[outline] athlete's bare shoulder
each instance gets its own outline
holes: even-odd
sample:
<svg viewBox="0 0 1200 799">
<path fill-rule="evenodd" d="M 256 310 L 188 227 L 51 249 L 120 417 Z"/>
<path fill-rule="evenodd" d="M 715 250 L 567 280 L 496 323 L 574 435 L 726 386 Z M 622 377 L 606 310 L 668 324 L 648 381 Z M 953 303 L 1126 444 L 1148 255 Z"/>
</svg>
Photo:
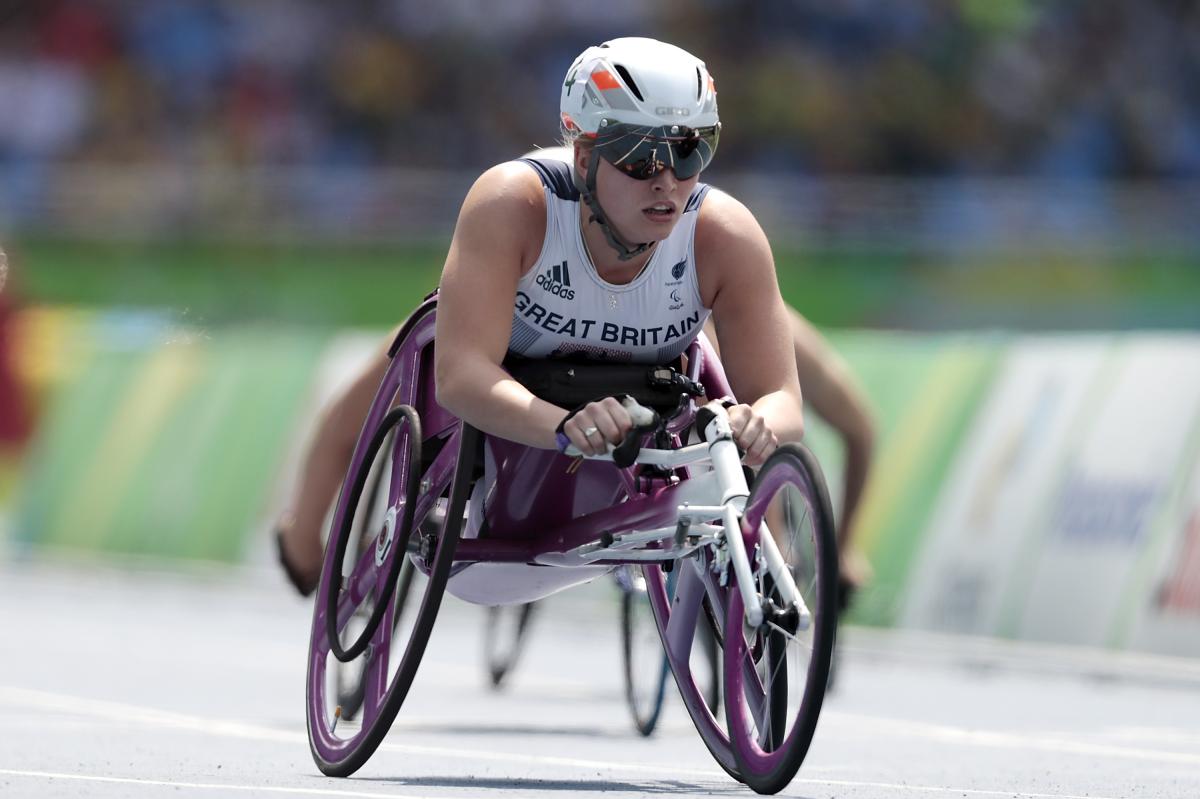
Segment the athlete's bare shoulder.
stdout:
<svg viewBox="0 0 1200 799">
<path fill-rule="evenodd" d="M 696 232 L 696 241 L 698 250 L 702 245 L 705 250 L 712 248 L 720 249 L 733 245 L 750 243 L 765 236 L 752 212 L 741 202 L 728 193 L 711 186 L 699 211 Z"/>
<path fill-rule="evenodd" d="M 765 234 L 753 214 L 744 204 L 724 191 L 710 188 L 700 209 L 694 236 L 697 270 L 703 300 L 708 308 L 727 279 L 743 281 L 756 275 L 764 277 L 769 273 L 773 281 L 774 263 L 769 244 Z"/>
<path fill-rule="evenodd" d="M 546 202 L 540 179 L 529 165 L 518 162 L 506 162 L 488 169 L 475 181 L 463 203 L 455 233 L 456 243 L 478 242 L 485 251 L 489 245 L 500 251 L 520 251 L 522 267 L 531 266 L 541 249 L 546 229 Z"/>
<path fill-rule="evenodd" d="M 540 179 L 530 165 L 515 161 L 500 163 L 488 169 L 478 178 L 468 194 L 464 207 L 469 204 L 504 210 L 511 213 L 545 213 L 545 198 Z"/>
</svg>

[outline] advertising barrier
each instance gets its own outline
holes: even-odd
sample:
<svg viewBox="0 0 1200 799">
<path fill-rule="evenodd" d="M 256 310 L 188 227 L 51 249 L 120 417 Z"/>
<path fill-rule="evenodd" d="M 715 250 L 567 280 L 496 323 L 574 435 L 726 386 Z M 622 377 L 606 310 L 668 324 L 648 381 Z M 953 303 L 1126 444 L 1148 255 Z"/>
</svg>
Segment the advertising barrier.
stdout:
<svg viewBox="0 0 1200 799">
<path fill-rule="evenodd" d="M 850 618 L 860 623 L 1200 656 L 1200 335 L 919 335 L 838 331 L 829 336 L 860 379 L 874 408 L 878 430 L 877 457 L 860 513 L 857 542 L 874 569 L 874 580 L 859 596 Z M 25 368 L 41 398 L 38 426 L 10 514 L 11 539 L 20 545 L 234 562 L 248 557 L 282 502 L 321 405 L 386 336 L 381 330 L 338 335 L 240 326 L 207 333 L 180 329 L 154 314 L 35 312 L 21 318 Z M 836 503 L 840 496 L 842 456 L 836 436 L 810 413 L 807 439 L 822 461 Z"/>
<path fill-rule="evenodd" d="M 901 623 L 906 626 L 1023 639 L 1200 655 L 1200 613 L 1197 608 L 1197 508 L 1200 492 L 1200 337 L 1144 335 L 1026 339 L 1013 343 L 943 486 L 908 588 Z"/>
</svg>

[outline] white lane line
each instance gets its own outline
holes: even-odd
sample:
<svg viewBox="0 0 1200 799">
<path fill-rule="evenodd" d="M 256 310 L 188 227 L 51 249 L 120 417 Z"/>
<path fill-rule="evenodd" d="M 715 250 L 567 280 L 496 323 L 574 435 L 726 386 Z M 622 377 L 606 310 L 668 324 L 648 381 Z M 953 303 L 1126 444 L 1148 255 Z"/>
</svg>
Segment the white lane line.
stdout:
<svg viewBox="0 0 1200 799">
<path fill-rule="evenodd" d="M 47 710 L 95 715 L 118 721 L 139 721 L 153 726 L 166 727 L 220 736 L 307 745 L 307 734 L 244 723 L 210 719 L 120 703 L 86 699 L 48 692 L 0 685 L 0 700 Z M 642 773 L 659 776 L 682 775 L 694 779 L 709 777 L 726 780 L 724 772 L 655 764 L 623 763 L 507 752 L 398 744 L 384 741 L 378 749 L 409 754 L 431 755 L 453 759 L 481 760 L 546 766 L 551 765 L 579 769 Z M 869 787 L 903 792 L 1008 797 L 1015 799 L 1117 799 L 1112 797 L 965 788 L 797 777 L 792 783 L 818 786 Z M 954 728 L 901 722 L 897 720 L 839 713 L 832 714 L 847 720 L 865 721 L 872 725 L 889 724 L 904 734 L 917 734 L 938 739 L 934 732 L 950 733 L 951 742 L 974 742 L 975 736 L 984 736 L 983 743 L 1015 748 L 1028 738 L 990 733 L 975 733 Z M 1177 753 L 1149 752 L 1154 756 L 1165 755 L 1174 760 Z M 1200 760 L 1197 756 L 1180 755 L 1189 762 Z M 1095 747 L 1106 752 L 1115 747 Z"/>
<path fill-rule="evenodd" d="M 114 777 L 94 775 L 85 775 L 51 772 L 16 770 L 0 768 L 0 775 L 24 778 L 37 778 L 49 780 L 62 780 L 172 788 L 223 791 L 251 791 L 255 792 L 346 797 L 361 797 L 367 799 L 427 799 L 427 797 L 419 797 L 405 794 L 277 786 L 247 785 L 228 783 L 197 783 L 180 781 Z"/>
</svg>

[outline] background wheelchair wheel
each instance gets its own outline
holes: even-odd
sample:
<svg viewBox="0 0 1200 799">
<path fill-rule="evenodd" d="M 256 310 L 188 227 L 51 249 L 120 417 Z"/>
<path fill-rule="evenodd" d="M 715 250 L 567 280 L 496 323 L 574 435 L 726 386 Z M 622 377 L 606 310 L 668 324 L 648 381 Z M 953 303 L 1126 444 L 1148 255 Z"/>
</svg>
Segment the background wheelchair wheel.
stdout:
<svg viewBox="0 0 1200 799">
<path fill-rule="evenodd" d="M 743 782 L 759 793 L 776 793 L 788 784 L 797 772 L 809 748 L 824 697 L 837 621 L 837 568 L 836 543 L 827 491 L 817 463 L 807 450 L 797 445 L 784 445 L 770 457 L 755 480 L 743 519 L 747 529 L 759 529 L 764 522 L 772 531 L 810 615 L 810 622 L 795 624 L 782 617 L 766 621 L 760 630 L 745 631 L 742 594 L 730 589 L 726 613 L 724 666 L 726 713 L 730 738 Z M 755 587 L 756 592 L 779 605 L 779 591 L 766 576 Z"/>
<path fill-rule="evenodd" d="M 622 651 L 624 671 L 626 703 L 636 728 L 641 735 L 650 736 L 656 728 L 664 700 L 669 667 L 646 592 L 645 581 L 640 574 L 630 569 L 630 586 L 622 583 L 621 606 Z"/>
<path fill-rule="evenodd" d="M 508 606 L 492 606 L 487 608 L 484 636 L 484 651 L 487 670 L 493 688 L 499 688 L 507 676 L 515 666 L 522 650 L 529 623 L 534 613 L 536 603 L 530 602 L 524 604 Z"/>
<path fill-rule="evenodd" d="M 618 580 L 621 590 L 622 648 L 625 683 L 625 699 L 636 729 L 644 736 L 652 735 L 660 718 L 670 674 L 670 664 L 665 654 L 647 593 L 645 580 L 639 571 L 629 568 Z M 705 612 L 699 617 L 695 639 L 689 660 L 692 674 L 710 712 L 715 715 L 719 711 L 721 676 L 717 637 L 714 633 L 711 609 L 705 599 Z M 675 569 L 667 575 L 667 597 L 673 596 L 674 578 L 679 572 Z"/>
<path fill-rule="evenodd" d="M 330 592 L 338 592 L 339 634 L 345 634 L 355 608 L 348 593 L 332 576 L 340 573 L 339 563 L 325 563 L 310 644 L 308 676 L 307 724 L 312 755 L 321 771 L 330 776 L 350 776 L 368 760 L 386 735 L 413 682 L 440 607 L 462 525 L 479 433 L 465 424 L 459 436 L 458 462 L 452 479 L 429 484 L 427 494 L 422 496 L 423 518 L 414 517 L 404 540 L 396 540 L 378 569 L 386 569 L 394 559 L 411 562 L 408 589 L 392 591 L 382 617 L 362 655 L 365 661 L 360 721 L 348 720 L 337 698 L 337 671 L 341 664 L 329 642 L 325 615 L 321 612 Z M 335 518 L 355 512 L 362 494 L 362 481 L 349 479 Z M 407 447 L 400 429 L 392 456 L 393 465 L 404 463 Z M 356 566 L 356 573 L 371 574 L 370 566 L 375 563 L 375 547 L 371 547 Z M 337 535 L 348 535 L 348 525 L 342 524 L 334 529 Z M 333 538 L 327 549 L 327 560 L 336 550 Z M 368 470 L 368 463 L 355 463 L 352 469 Z M 398 495 L 394 479 L 389 494 Z M 430 500 L 443 496 L 448 489 L 449 499 Z M 370 448 L 364 461 L 375 457 Z M 420 527 L 421 535 L 410 533 Z"/>
<path fill-rule="evenodd" d="M 640 570 L 645 579 L 646 591 L 658 628 L 664 651 L 668 641 L 675 641 L 677 655 L 667 657 L 682 702 L 702 741 L 719 766 L 739 782 L 741 777 L 724 724 L 710 704 L 711 695 L 705 688 L 704 668 L 695 668 L 697 650 L 708 646 L 698 630 L 706 626 L 712 631 L 718 651 L 722 640 L 728 590 L 718 584 L 710 549 L 705 548 L 694 555 L 676 562 L 672 573 L 676 574 L 673 599 L 668 597 L 665 575 L 659 565 L 646 565 Z"/>
</svg>

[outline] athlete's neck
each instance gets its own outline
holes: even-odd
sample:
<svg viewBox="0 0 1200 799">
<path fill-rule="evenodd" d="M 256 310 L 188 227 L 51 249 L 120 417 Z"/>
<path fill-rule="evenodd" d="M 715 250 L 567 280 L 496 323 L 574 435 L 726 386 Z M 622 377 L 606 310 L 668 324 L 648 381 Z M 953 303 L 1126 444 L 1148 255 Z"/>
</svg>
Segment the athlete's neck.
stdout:
<svg viewBox="0 0 1200 799">
<path fill-rule="evenodd" d="M 622 285 L 633 281 L 642 271 L 656 250 L 657 242 L 644 252 L 629 260 L 620 260 L 617 251 L 612 247 L 598 224 L 591 220 L 592 214 L 585 204 L 580 203 L 580 218 L 581 232 L 586 252 L 600 278 L 606 282 L 616 285 Z"/>
</svg>

